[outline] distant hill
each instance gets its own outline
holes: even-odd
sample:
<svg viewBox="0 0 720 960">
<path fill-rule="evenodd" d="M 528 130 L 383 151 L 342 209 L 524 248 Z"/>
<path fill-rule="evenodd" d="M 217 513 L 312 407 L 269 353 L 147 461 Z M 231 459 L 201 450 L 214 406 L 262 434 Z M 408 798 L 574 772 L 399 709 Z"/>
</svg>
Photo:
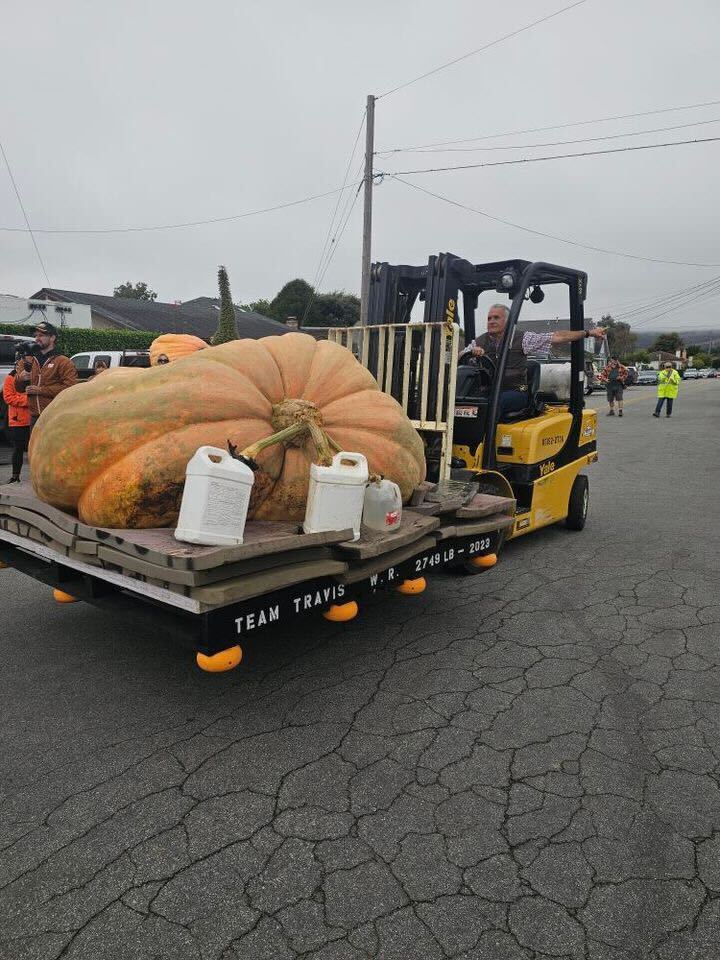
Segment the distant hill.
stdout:
<svg viewBox="0 0 720 960">
<path fill-rule="evenodd" d="M 677 331 L 686 345 L 691 345 L 708 346 L 714 341 L 715 345 L 720 346 L 720 327 L 711 328 L 684 330 Z M 635 333 L 637 337 L 637 348 L 642 349 L 651 345 L 659 334 L 664 333 L 669 333 L 669 329 L 652 331 L 648 330 L 634 330 L 631 326 L 631 332 Z"/>
</svg>

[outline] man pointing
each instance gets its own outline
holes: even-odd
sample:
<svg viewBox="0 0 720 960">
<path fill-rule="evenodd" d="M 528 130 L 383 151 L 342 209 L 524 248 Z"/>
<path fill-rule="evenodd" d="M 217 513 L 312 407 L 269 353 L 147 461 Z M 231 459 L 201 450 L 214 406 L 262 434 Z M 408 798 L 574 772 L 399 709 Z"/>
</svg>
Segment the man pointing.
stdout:
<svg viewBox="0 0 720 960">
<path fill-rule="evenodd" d="M 592 336 L 601 339 L 605 336 L 605 329 L 595 328 L 591 330 L 560 330 L 550 333 L 542 333 L 515 331 L 508 352 L 500 396 L 499 415 L 500 422 L 508 414 L 525 408 L 528 402 L 527 359 L 528 354 L 548 352 L 552 345 L 574 342 Z M 487 333 L 478 337 L 460 353 L 459 358 L 487 356 L 497 364 L 501 345 L 509 314 L 509 308 L 502 304 L 494 304 L 489 310 L 487 320 Z"/>
</svg>

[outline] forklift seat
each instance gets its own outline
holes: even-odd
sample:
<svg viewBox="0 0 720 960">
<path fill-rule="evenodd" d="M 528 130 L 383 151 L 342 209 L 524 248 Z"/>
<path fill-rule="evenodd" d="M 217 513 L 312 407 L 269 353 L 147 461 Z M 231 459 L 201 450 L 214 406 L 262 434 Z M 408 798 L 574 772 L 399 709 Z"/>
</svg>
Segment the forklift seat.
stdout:
<svg viewBox="0 0 720 960">
<path fill-rule="evenodd" d="M 502 422 L 512 422 L 531 418 L 539 415 L 543 413 L 545 409 L 545 405 L 538 397 L 541 375 L 541 366 L 539 362 L 532 360 L 528 360 L 527 364 L 528 400 L 526 407 L 520 410 L 509 413 L 504 417 Z"/>
</svg>

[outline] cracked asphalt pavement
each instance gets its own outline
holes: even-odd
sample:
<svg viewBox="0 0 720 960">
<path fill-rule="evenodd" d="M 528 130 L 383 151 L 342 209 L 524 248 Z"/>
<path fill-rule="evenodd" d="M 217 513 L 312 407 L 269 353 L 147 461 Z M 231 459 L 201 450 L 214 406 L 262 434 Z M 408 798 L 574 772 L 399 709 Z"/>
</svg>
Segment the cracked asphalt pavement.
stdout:
<svg viewBox="0 0 720 960">
<path fill-rule="evenodd" d="M 594 402 L 600 413 L 600 462 L 589 469 L 592 511 L 583 534 L 557 527 L 508 545 L 497 568 L 473 578 L 435 577 L 422 597 L 386 596 L 367 605 L 358 621 L 340 627 L 310 616 L 289 629 L 259 633 L 247 665 L 228 675 L 202 675 L 158 620 L 126 626 L 85 605 L 55 606 L 47 589 L 11 570 L 0 572 L 3 618 L 0 682 L 0 956 L 5 960 L 369 960 L 544 960 L 712 960 L 720 955 L 720 641 L 719 560 L 720 382 L 684 383 L 671 423 L 650 417 L 655 390 L 634 388 L 623 419 L 605 419 L 602 398 Z"/>
</svg>

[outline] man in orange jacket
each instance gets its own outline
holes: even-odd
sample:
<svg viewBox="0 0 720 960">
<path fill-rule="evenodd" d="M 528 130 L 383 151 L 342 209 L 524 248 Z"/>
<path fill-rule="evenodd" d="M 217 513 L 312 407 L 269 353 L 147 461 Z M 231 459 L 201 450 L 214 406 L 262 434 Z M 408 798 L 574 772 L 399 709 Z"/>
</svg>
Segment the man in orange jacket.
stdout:
<svg viewBox="0 0 720 960">
<path fill-rule="evenodd" d="M 19 392 L 25 392 L 29 399 L 29 408 L 33 424 L 48 404 L 63 390 L 78 383 L 77 371 L 72 361 L 57 350 L 57 330 L 54 325 L 46 321 L 36 324 L 35 331 L 36 351 L 32 357 L 18 364 L 17 368 L 16 385 Z"/>
<path fill-rule="evenodd" d="M 29 440 L 31 417 L 29 407 L 29 399 L 26 393 L 17 391 L 16 382 L 17 371 L 12 371 L 5 378 L 2 391 L 4 400 L 7 406 L 7 421 L 11 442 L 13 446 L 12 461 L 12 474 L 9 483 L 19 482 L 25 452 Z M 20 356 L 16 354 L 16 362 L 21 360 Z"/>
</svg>

